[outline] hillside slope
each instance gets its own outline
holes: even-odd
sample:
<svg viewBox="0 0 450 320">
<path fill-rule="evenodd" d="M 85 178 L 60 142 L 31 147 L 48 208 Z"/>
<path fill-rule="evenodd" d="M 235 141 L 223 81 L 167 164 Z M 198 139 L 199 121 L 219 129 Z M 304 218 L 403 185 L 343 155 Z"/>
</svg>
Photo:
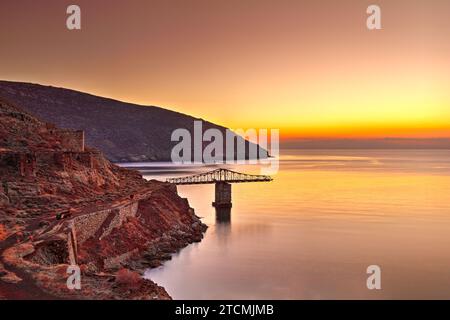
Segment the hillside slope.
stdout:
<svg viewBox="0 0 450 320">
<path fill-rule="evenodd" d="M 106 160 L 100 152 L 84 145 L 83 131 L 62 129 L 41 121 L 13 105 L 0 101 L 0 299 L 39 299 L 53 297 L 60 297 L 80 299 L 166 299 L 171 298 L 163 288 L 148 280 L 144 280 L 130 269 L 140 272 L 149 267 L 158 266 L 174 252 L 193 242 L 201 241 L 206 227 L 195 214 L 187 200 L 178 196 L 175 185 L 156 181 L 146 181 L 138 172 L 119 167 Z M 71 290 L 66 285 L 68 265 L 79 265 L 84 286 L 80 290 Z"/>
<path fill-rule="evenodd" d="M 63 128 L 84 130 L 86 135 L 86 143 L 102 151 L 109 160 L 116 162 L 141 161 L 169 161 L 172 148 L 177 142 L 171 142 L 171 133 L 178 128 L 186 128 L 192 133 L 194 121 L 200 119 L 154 106 L 143 106 L 127 103 L 66 89 L 27 83 L 0 81 L 0 98 L 19 106 L 39 118 Z M 227 129 L 203 120 L 203 129 L 216 128 L 223 132 Z"/>
</svg>

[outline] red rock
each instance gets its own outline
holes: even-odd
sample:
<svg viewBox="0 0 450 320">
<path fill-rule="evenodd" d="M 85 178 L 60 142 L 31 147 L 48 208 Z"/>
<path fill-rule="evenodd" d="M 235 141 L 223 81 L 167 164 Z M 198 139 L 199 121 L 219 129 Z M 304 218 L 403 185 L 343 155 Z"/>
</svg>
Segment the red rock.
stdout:
<svg viewBox="0 0 450 320">
<path fill-rule="evenodd" d="M 84 138 L 81 132 L 62 129 L 42 122 L 8 103 L 0 102 L 0 222 L 0 240 L 8 239 L 0 243 L 0 254 L 6 269 L 11 266 L 26 274 L 30 274 L 17 287 L 23 297 L 26 293 L 26 288 L 31 286 L 57 297 L 86 298 L 100 299 L 105 298 L 170 298 L 164 289 L 149 281 L 135 281 L 141 291 L 138 295 L 121 286 L 114 288 L 112 283 L 97 275 L 101 273 L 107 274 L 126 267 L 142 272 L 146 265 L 155 265 L 154 261 L 169 258 L 168 254 L 175 251 L 197 239 L 201 239 L 206 227 L 193 212 L 186 200 L 179 197 L 173 185 L 156 181 L 147 181 L 137 172 L 118 167 L 106 160 L 100 152 L 84 146 Z M 74 263 L 81 264 L 84 288 L 81 292 L 70 292 L 65 285 L 67 274 L 62 271 Z M 123 271 L 119 275 L 119 285 L 122 278 L 137 280 L 136 274 Z"/>
</svg>

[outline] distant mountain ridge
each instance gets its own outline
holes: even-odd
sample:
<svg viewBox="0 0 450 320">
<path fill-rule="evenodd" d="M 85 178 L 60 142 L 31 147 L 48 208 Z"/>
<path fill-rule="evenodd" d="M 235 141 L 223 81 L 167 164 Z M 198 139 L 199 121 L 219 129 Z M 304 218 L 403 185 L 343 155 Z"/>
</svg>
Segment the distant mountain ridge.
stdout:
<svg viewBox="0 0 450 320">
<path fill-rule="evenodd" d="M 59 127 L 70 129 L 80 129 L 85 131 L 86 143 L 100 150 L 113 162 L 144 161 L 170 161 L 172 148 L 178 142 L 171 142 L 171 133 L 178 128 L 185 128 L 193 134 L 194 121 L 199 120 L 203 121 L 203 131 L 213 127 L 224 133 L 226 128 L 191 116 L 154 106 L 143 106 L 102 97 L 68 89 L 21 82 L 0 81 L 0 97 L 19 106 L 44 121 L 53 123 Z M 248 157 L 248 147 L 250 142 L 246 141 L 247 152 L 245 157 Z M 264 149 L 263 153 L 268 154 Z M 239 137 L 235 139 L 243 139 Z"/>
</svg>

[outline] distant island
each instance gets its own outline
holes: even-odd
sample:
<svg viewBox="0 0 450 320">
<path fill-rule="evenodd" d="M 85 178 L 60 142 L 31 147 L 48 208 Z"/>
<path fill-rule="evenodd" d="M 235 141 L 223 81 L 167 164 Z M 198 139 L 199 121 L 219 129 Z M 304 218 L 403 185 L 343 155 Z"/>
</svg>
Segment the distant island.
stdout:
<svg viewBox="0 0 450 320">
<path fill-rule="evenodd" d="M 80 130 L 84 131 L 87 144 L 102 151 L 111 162 L 130 162 L 171 161 L 171 149 L 177 142 L 171 143 L 171 133 L 178 128 L 183 128 L 193 132 L 194 121 L 202 120 L 203 130 L 215 128 L 224 133 L 227 128 L 201 119 L 155 106 L 143 106 L 124 102 L 67 89 L 28 83 L 4 81 L 0 81 L 0 98 L 17 106 L 46 122 L 52 123 L 61 128 Z M 247 151 L 251 142 L 245 141 Z M 243 139 L 237 135 L 235 139 Z M 248 158 L 248 151 L 244 157 Z M 261 149 L 266 156 L 267 152 Z"/>
</svg>

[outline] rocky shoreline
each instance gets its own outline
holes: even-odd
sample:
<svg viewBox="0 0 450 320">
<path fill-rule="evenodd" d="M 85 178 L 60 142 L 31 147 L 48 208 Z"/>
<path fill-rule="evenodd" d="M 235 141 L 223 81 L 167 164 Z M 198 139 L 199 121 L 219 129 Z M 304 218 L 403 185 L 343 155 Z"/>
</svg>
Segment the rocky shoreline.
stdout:
<svg viewBox="0 0 450 320">
<path fill-rule="evenodd" d="M 60 129 L 39 120 L 7 102 L 0 102 L 0 299 L 170 299 L 170 295 L 163 288 L 141 276 L 146 269 L 159 266 L 174 253 L 191 243 L 201 241 L 207 228 L 194 213 L 187 200 L 179 197 L 175 185 L 152 180 L 147 182 L 138 172 L 118 167 L 105 159 L 101 153 L 84 145 L 84 136 L 83 132 Z M 69 265 L 79 266 L 81 273 L 81 290 L 70 290 L 67 285 Z"/>
</svg>

